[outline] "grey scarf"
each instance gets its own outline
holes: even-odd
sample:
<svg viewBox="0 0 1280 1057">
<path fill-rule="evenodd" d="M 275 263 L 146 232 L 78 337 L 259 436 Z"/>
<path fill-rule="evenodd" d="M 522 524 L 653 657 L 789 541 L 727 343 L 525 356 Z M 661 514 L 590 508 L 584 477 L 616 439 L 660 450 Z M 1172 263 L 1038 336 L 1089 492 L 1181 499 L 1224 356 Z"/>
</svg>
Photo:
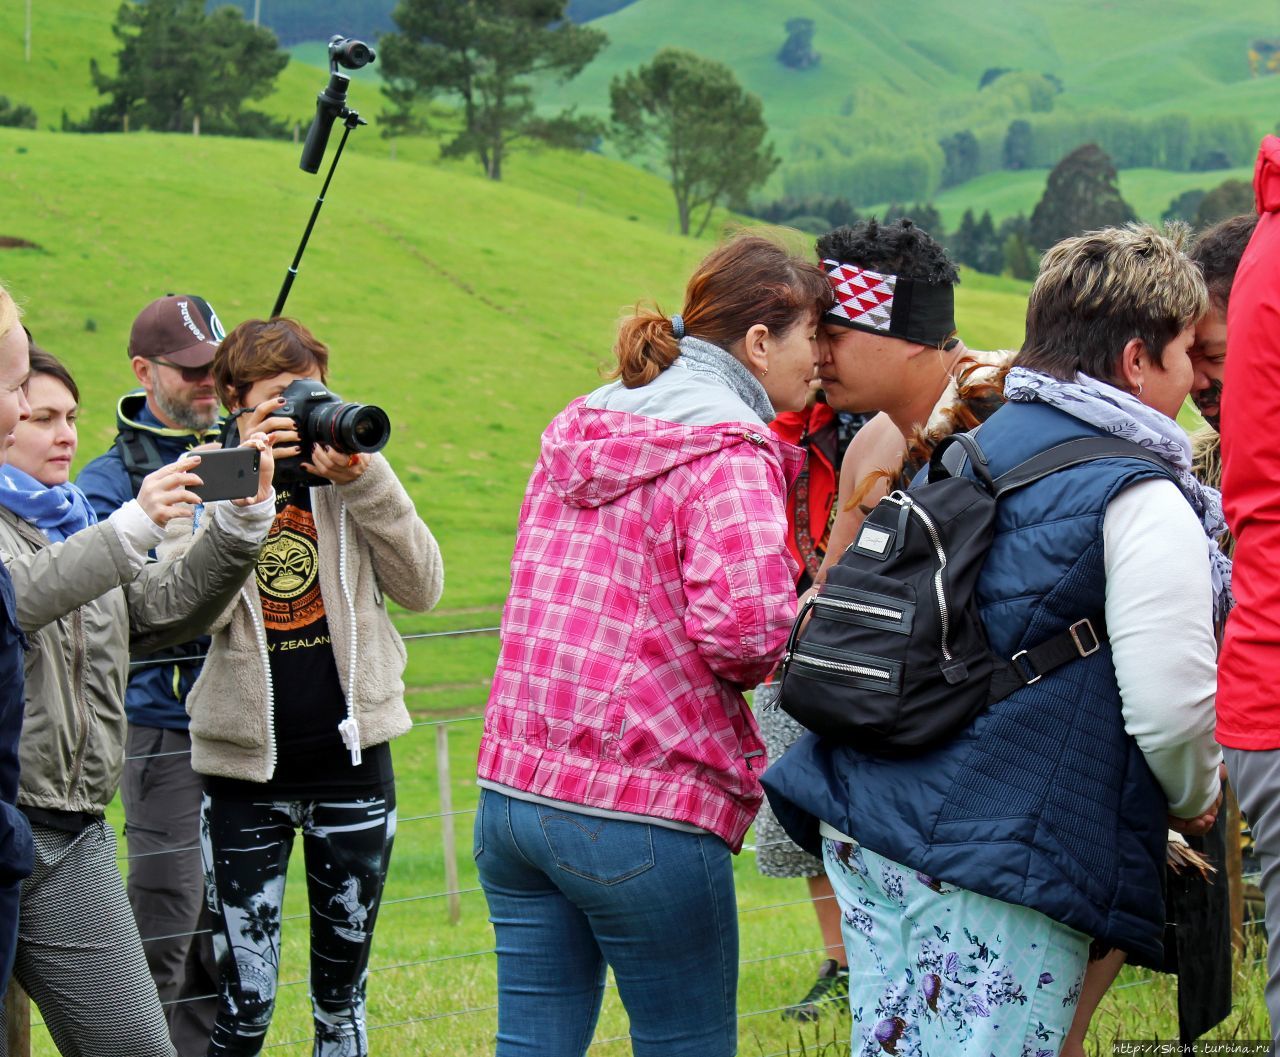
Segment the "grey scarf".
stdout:
<svg viewBox="0 0 1280 1057">
<path fill-rule="evenodd" d="M 712 375 L 728 387 L 766 423 L 772 420 L 776 414 L 765 389 L 739 360 L 720 346 L 695 337 L 685 336 L 679 340 L 680 354 L 671 366 Z"/>
</svg>

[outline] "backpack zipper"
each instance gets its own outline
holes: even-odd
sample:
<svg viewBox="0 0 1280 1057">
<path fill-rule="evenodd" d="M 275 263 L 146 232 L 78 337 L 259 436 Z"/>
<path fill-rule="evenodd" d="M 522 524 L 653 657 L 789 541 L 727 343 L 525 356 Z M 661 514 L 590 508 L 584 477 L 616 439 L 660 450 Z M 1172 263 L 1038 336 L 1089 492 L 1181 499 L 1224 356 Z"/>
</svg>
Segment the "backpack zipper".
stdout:
<svg viewBox="0 0 1280 1057">
<path fill-rule="evenodd" d="M 907 509 L 918 517 L 926 529 L 934 548 L 939 565 L 933 579 L 941 626 L 941 651 L 945 660 L 950 663 L 953 659 L 949 647 L 949 630 L 950 626 L 949 609 L 945 595 L 943 580 L 943 573 L 947 564 L 947 556 L 940 539 L 940 535 L 926 511 L 913 502 L 910 496 L 896 490 L 887 498 L 892 502 Z"/>
<path fill-rule="evenodd" d="M 812 666 L 845 673 L 888 681 L 892 678 L 892 673 L 887 670 L 834 661 L 798 651 L 790 659 Z"/>
<path fill-rule="evenodd" d="M 819 594 L 814 601 L 819 606 L 832 606 L 867 615 L 901 622 L 903 618 L 903 611 L 864 603 L 850 601 Z"/>
</svg>

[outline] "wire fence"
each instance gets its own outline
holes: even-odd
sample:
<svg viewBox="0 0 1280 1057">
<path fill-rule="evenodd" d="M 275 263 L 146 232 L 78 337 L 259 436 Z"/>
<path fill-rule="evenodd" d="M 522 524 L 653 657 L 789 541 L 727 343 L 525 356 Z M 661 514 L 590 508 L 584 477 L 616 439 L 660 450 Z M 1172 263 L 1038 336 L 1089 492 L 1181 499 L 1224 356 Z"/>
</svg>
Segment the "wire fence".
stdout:
<svg viewBox="0 0 1280 1057">
<path fill-rule="evenodd" d="M 453 776 L 449 758 L 449 730 L 483 721 L 482 713 L 414 720 L 408 738 L 431 729 L 435 736 L 436 792 L 437 808 L 397 817 L 397 840 L 401 842 L 400 827 L 434 823 L 440 823 L 439 849 L 444 861 L 444 887 L 382 899 L 381 910 L 405 906 L 421 906 L 434 901 L 447 900 L 449 920 L 456 925 L 462 916 L 462 897 L 468 897 L 468 913 L 487 920 L 487 910 L 482 899 L 477 907 L 470 901 L 483 892 L 478 885 L 460 885 L 454 819 L 475 815 L 476 806 L 452 807 Z M 495 957 L 492 945 L 370 966 L 369 975 L 380 980 L 438 965 L 478 962 Z M 496 1001 L 395 1018 L 366 1025 L 371 1034 L 495 1013 Z M 30 1057 L 30 1029 L 42 1027 L 21 998 L 15 1003 L 11 986 L 9 1057 Z M 800 907 L 831 897 L 805 897 L 738 907 L 743 936 L 766 933 L 768 926 L 752 924 L 758 915 Z M 739 965 L 745 970 L 805 959 L 811 963 L 825 952 L 822 946 L 812 946 L 741 958 Z M 403 635 L 405 642 L 455 639 L 459 637 L 496 634 L 499 628 L 491 626 Z M 183 843 L 162 850 L 117 855 L 123 873 L 131 861 L 155 856 L 199 853 L 199 843 Z M 781 1014 L 788 1006 L 768 1003 L 737 1013 L 739 1025 L 758 1018 Z M 209 929 L 196 928 L 141 937 L 144 945 L 210 933 Z M 312 1035 L 270 1041 L 263 1049 L 275 1050 L 312 1045 Z M 194 654 L 161 660 L 134 662 L 134 668 L 204 659 L 204 655 Z M 310 983 L 307 975 L 280 981 L 277 990 L 284 995 Z M 1157 977 L 1149 976 L 1113 985 L 1115 992 L 1150 986 Z M 617 1034 L 594 1039 L 591 1050 L 629 1041 L 629 1034 Z M 190 754 L 188 750 L 129 756 L 131 761 Z M 165 1002 L 165 1006 L 216 998 L 212 993 Z M 282 916 L 282 923 L 310 918 L 308 910 Z M 772 845 L 747 843 L 742 850 L 751 855 Z M 785 1057 L 793 1051 L 788 1042 L 787 1049 L 772 1052 L 762 1057 Z M 1242 922 L 1245 929 L 1263 925 L 1260 918 Z M 810 915 L 806 922 L 817 939 L 816 923 Z M 381 916 L 379 933 L 392 926 Z M 395 875 L 396 859 L 393 855 L 391 874 Z M 15 1026 L 15 1014 L 24 1020 Z"/>
</svg>

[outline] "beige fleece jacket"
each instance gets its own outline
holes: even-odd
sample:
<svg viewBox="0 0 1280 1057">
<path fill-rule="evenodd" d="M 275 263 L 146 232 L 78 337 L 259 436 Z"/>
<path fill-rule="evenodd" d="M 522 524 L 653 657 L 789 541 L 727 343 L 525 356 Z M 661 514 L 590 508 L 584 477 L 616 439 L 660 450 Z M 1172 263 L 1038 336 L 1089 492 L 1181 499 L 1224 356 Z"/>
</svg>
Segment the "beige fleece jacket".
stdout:
<svg viewBox="0 0 1280 1057">
<path fill-rule="evenodd" d="M 364 748 L 404 734 L 412 725 L 404 701 L 405 648 L 386 611 L 386 596 L 412 611 L 427 611 L 437 603 L 443 588 L 443 566 L 439 547 L 385 458 L 377 454 L 364 474 L 349 484 L 311 489 L 312 509 L 317 532 L 319 580 L 341 685 Z M 213 642 L 201 675 L 188 696 L 193 768 L 200 773 L 258 782 L 268 782 L 276 768 L 273 695 L 290 692 L 288 687 L 273 687 L 256 579 L 251 575 L 241 588 L 239 597 L 212 626 Z M 191 546 L 191 521 L 173 522 L 162 555 Z"/>
</svg>

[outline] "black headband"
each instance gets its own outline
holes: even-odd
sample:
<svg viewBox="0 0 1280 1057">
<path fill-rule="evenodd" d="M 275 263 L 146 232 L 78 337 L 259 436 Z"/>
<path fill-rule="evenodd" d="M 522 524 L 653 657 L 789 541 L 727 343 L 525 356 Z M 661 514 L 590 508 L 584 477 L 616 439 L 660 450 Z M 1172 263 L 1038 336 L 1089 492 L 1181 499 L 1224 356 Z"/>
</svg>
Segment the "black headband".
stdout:
<svg viewBox="0 0 1280 1057">
<path fill-rule="evenodd" d="M 824 315 L 824 321 L 919 344 L 940 347 L 955 333 L 954 308 L 954 287 L 948 283 L 931 283 L 921 280 L 881 273 L 826 258 L 822 263 L 833 289 L 837 304 Z"/>
</svg>

